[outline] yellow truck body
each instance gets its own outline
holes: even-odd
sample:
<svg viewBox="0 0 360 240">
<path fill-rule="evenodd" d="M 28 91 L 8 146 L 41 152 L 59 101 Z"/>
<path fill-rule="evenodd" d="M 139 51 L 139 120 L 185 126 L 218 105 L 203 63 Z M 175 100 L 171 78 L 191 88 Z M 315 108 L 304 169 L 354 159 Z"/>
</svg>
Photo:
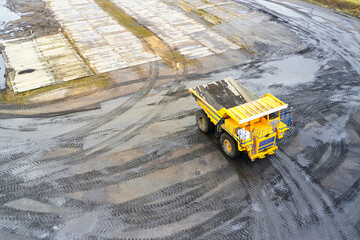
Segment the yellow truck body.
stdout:
<svg viewBox="0 0 360 240">
<path fill-rule="evenodd" d="M 284 132 L 289 129 L 289 115 L 286 114 L 287 121 L 284 120 L 284 115 L 280 115 L 289 106 L 271 94 L 267 94 L 262 97 L 258 96 L 233 79 L 228 77 L 227 79 L 214 82 L 189 89 L 189 91 L 194 97 L 205 113 L 208 119 L 201 119 L 201 117 L 197 119 L 200 128 L 203 121 L 210 121 L 216 128 L 217 133 L 225 132 L 235 140 L 237 149 L 231 149 L 235 146 L 231 146 L 232 140 L 225 136 L 223 138 L 222 147 L 225 153 L 231 157 L 235 156 L 234 154 L 230 156 L 228 151 L 245 151 L 252 161 L 258 158 L 263 158 L 267 155 L 273 154 L 278 148 L 277 141 L 284 137 Z"/>
</svg>

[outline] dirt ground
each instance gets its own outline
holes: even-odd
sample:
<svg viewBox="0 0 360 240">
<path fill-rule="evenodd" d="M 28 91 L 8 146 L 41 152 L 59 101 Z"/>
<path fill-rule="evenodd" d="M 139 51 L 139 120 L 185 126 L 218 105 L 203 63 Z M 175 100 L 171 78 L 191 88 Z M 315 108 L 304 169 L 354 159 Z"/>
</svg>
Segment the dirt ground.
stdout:
<svg viewBox="0 0 360 240">
<path fill-rule="evenodd" d="M 60 26 L 54 18 L 52 14 L 46 6 L 46 5 L 43 1 L 39 0 L 24 1 L 20 0 L 11 0 L 7 2 L 10 9 L 20 15 L 21 19 L 14 21 L 10 23 L 6 26 L 6 31 L 1 34 L 1 39 L 7 40 L 17 38 L 26 37 L 24 38 L 33 37 L 39 37 L 48 35 L 54 33 L 58 32 L 58 29 Z"/>
<path fill-rule="evenodd" d="M 201 64 L 195 68 L 185 66 L 176 70 L 169 70 L 159 62 L 145 65 L 146 77 L 129 74 L 128 79 L 119 72 L 110 73 L 115 84 L 95 93 L 52 101 L 48 94 L 41 103 L 22 106 L 0 105 L 0 239 L 248 239 L 358 239 L 360 235 L 360 104 L 360 37 L 359 20 L 313 5 L 296 0 L 280 1 L 251 0 L 237 1 L 253 11 L 261 13 L 291 33 L 295 51 L 282 51 L 260 44 L 264 49 L 254 56 L 244 49 L 199 60 Z M 275 155 L 253 162 L 244 154 L 235 160 L 228 159 L 222 152 L 218 139 L 212 134 L 204 135 L 196 127 L 195 112 L 199 107 L 186 89 L 230 76 L 260 95 L 270 92 L 294 108 L 293 118 L 294 124 L 281 141 Z M 31 1 L 33 16 L 40 16 L 45 11 L 39 1 Z M 29 29 L 41 28 L 40 21 L 31 23 Z M 18 22 L 8 25 L 10 30 L 23 25 Z M 22 1 L 12 1 L 15 11 Z M 48 23 L 57 26 L 49 15 Z"/>
</svg>

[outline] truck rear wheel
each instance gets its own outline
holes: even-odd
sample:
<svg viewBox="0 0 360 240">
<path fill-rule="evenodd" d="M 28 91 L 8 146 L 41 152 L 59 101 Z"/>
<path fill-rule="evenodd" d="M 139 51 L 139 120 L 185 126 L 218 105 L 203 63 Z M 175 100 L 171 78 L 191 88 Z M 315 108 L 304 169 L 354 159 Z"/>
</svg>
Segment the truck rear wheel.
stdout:
<svg viewBox="0 0 360 240">
<path fill-rule="evenodd" d="M 222 148 L 224 152 L 228 157 L 233 158 L 237 157 L 239 154 L 239 152 L 238 147 L 236 142 L 228 133 L 224 132 L 220 137 L 220 141 Z"/>
<path fill-rule="evenodd" d="M 207 133 L 213 130 L 214 125 L 207 116 L 204 110 L 198 110 L 196 114 L 196 118 L 197 124 L 199 128 L 202 132 Z"/>
</svg>

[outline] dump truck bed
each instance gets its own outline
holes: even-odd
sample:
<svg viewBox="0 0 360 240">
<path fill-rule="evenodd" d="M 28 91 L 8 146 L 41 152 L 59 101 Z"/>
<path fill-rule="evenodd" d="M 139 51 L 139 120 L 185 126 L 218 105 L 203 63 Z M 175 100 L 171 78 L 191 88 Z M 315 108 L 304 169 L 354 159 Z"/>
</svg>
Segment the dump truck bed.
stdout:
<svg viewBox="0 0 360 240">
<path fill-rule="evenodd" d="M 210 118 L 215 125 L 222 117 L 226 116 L 230 117 L 239 124 L 247 122 L 287 108 L 288 105 L 282 102 L 282 101 L 270 94 L 267 94 L 262 97 L 260 97 L 236 81 L 232 78 L 226 78 L 226 79 L 206 84 L 194 88 L 188 89 L 192 94 L 204 104 L 204 110 L 214 118 Z"/>
<path fill-rule="evenodd" d="M 228 109 L 250 102 L 254 100 L 259 99 L 259 96 L 249 90 L 237 82 L 232 78 L 226 78 L 226 79 L 199 86 L 191 89 L 199 96 L 215 109 L 217 111 L 223 108 Z"/>
</svg>

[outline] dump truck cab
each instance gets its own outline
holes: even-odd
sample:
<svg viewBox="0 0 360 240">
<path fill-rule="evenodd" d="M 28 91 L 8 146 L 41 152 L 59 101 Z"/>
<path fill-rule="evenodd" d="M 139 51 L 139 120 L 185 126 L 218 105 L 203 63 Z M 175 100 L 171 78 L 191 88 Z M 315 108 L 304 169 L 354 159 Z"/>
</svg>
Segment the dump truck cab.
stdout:
<svg viewBox="0 0 360 240">
<path fill-rule="evenodd" d="M 253 160 L 273 154 L 278 148 L 277 141 L 283 137 L 285 132 L 289 129 L 290 121 L 290 113 L 284 110 L 289 106 L 269 93 L 260 97 L 233 79 L 228 78 L 223 80 L 218 81 L 196 87 L 189 90 L 203 110 L 198 111 L 197 116 L 197 120 L 200 130 L 206 133 L 215 127 L 216 131 L 220 136 L 220 142 L 225 153 L 230 157 L 236 157 L 240 151 L 246 151 L 250 159 Z"/>
</svg>

